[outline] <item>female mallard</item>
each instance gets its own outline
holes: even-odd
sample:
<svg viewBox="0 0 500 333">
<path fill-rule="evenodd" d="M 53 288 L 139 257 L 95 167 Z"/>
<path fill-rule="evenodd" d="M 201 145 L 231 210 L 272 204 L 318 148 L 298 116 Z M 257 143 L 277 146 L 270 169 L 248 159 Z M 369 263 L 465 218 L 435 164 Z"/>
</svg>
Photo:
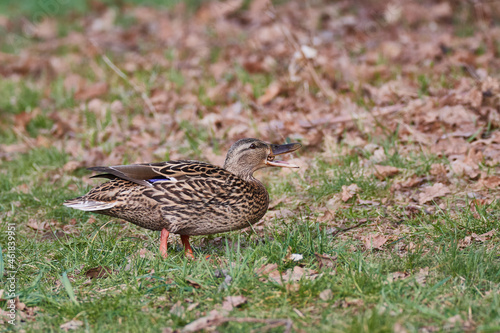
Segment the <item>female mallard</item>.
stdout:
<svg viewBox="0 0 500 333">
<path fill-rule="evenodd" d="M 86 211 L 90 211 L 123 219 L 150 230 L 161 230 L 160 253 L 167 258 L 167 242 L 169 233 L 180 234 L 187 256 L 193 257 L 193 252 L 189 243 L 189 236 L 212 234 L 242 229 L 259 221 L 267 211 L 269 202 L 268 192 L 261 182 L 253 177 L 253 173 L 259 169 L 272 166 L 281 167 L 298 168 L 298 166 L 282 161 L 274 161 L 275 156 L 295 151 L 302 146 L 298 143 L 279 145 L 269 144 L 256 139 L 241 139 L 232 145 L 227 154 L 223 168 L 202 162 L 184 160 L 155 163 L 89 168 L 90 170 L 106 172 L 92 177 L 106 178 L 111 180 L 94 188 L 86 195 L 64 202 L 65 206 Z"/>
</svg>

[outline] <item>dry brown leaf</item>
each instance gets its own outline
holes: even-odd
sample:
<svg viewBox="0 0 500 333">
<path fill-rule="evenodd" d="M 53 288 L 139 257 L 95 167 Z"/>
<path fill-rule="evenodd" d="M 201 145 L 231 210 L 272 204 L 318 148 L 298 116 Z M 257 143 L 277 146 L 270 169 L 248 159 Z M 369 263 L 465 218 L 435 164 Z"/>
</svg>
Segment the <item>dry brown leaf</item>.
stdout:
<svg viewBox="0 0 500 333">
<path fill-rule="evenodd" d="M 32 218 L 31 217 L 26 225 L 31 228 L 35 230 L 39 230 L 43 231 L 46 230 L 50 230 L 50 226 L 56 224 L 52 222 L 43 221 L 39 221 L 35 219 Z"/>
<path fill-rule="evenodd" d="M 57 22 L 55 19 L 49 18 L 46 16 L 41 22 L 37 24 L 34 30 L 34 33 L 36 37 L 38 37 L 42 39 L 52 39 L 56 37 L 58 33 L 58 29 Z"/>
<path fill-rule="evenodd" d="M 184 316 L 185 310 L 184 306 L 182 306 L 181 301 L 177 301 L 171 308 L 169 312 L 170 313 L 180 318 L 181 318 Z"/>
<path fill-rule="evenodd" d="M 92 279 L 107 278 L 113 271 L 111 268 L 103 266 L 97 266 L 99 267 L 92 268 L 86 271 L 85 274 L 88 278 Z"/>
<path fill-rule="evenodd" d="M 432 186 L 424 189 L 419 195 L 419 196 L 418 200 L 419 204 L 423 204 L 433 200 L 436 198 L 442 197 L 450 193 L 451 193 L 450 189 L 445 185 L 441 183 L 436 183 Z"/>
<path fill-rule="evenodd" d="M 107 93 L 108 91 L 108 84 L 104 82 L 99 82 L 82 89 L 75 93 L 74 98 L 77 100 L 83 100 L 81 101 L 87 100 L 101 96 Z"/>
<path fill-rule="evenodd" d="M 478 183 L 478 184 L 480 187 L 484 187 L 490 189 L 494 189 L 500 186 L 500 176 L 486 176 L 488 177 L 481 178 Z"/>
<path fill-rule="evenodd" d="M 197 281 L 193 280 L 193 278 L 189 276 L 188 275 L 185 279 L 185 280 L 188 284 L 189 285 L 194 288 L 197 289 L 201 288 L 201 286 Z"/>
<path fill-rule="evenodd" d="M 459 247 L 461 248 L 465 248 L 471 245 L 473 241 L 479 242 L 481 243 L 491 239 L 495 234 L 497 229 L 493 229 L 488 232 L 480 235 L 478 235 L 475 233 L 473 233 L 469 236 L 464 237 L 464 239 L 460 240 L 459 243 Z"/>
<path fill-rule="evenodd" d="M 217 323 L 226 316 L 222 314 L 215 310 L 212 310 L 207 316 L 201 317 L 197 319 L 185 326 L 182 330 L 182 332 L 197 332 L 201 330 L 209 328 L 209 327 L 217 325 Z"/>
<path fill-rule="evenodd" d="M 297 282 L 304 278 L 311 280 L 315 279 L 319 276 L 316 271 L 307 268 L 303 268 L 299 266 L 295 266 L 293 269 L 289 269 L 283 274 L 276 270 L 271 272 L 268 277 L 269 281 L 271 281 L 280 284 L 285 284 L 291 282 Z"/>
<path fill-rule="evenodd" d="M 465 248 L 471 245 L 472 243 L 472 237 L 470 236 L 466 236 L 465 238 L 460 240 L 458 244 L 459 246 L 459 248 Z"/>
<path fill-rule="evenodd" d="M 364 301 L 361 299 L 357 299 L 348 297 L 343 300 L 336 301 L 333 306 L 334 307 L 339 307 L 346 308 L 354 306 L 355 307 L 359 307 L 364 305 Z"/>
<path fill-rule="evenodd" d="M 447 174 L 446 167 L 442 164 L 438 163 L 434 163 L 433 165 L 432 163 L 430 170 L 430 174 L 435 177 L 436 181 L 441 182 L 446 182 L 447 180 Z"/>
<path fill-rule="evenodd" d="M 350 199 L 360 191 L 360 188 L 356 185 L 358 184 L 352 184 L 348 186 L 343 185 L 342 188 L 342 192 L 341 197 L 344 202 L 346 202 Z"/>
<path fill-rule="evenodd" d="M 255 274 L 259 276 L 262 275 L 267 275 L 274 271 L 276 271 L 278 266 L 278 265 L 274 263 L 272 264 L 265 264 L 263 265 L 259 268 L 255 270 Z"/>
<path fill-rule="evenodd" d="M 25 129 L 28 124 L 29 123 L 30 123 L 33 118 L 37 116 L 40 112 L 38 108 L 37 108 L 31 112 L 21 112 L 21 113 L 14 116 L 14 126 L 21 129 Z"/>
<path fill-rule="evenodd" d="M 63 86 L 66 91 L 75 93 L 76 92 L 80 91 L 84 88 L 85 84 L 85 79 L 84 79 L 79 75 L 72 73 L 70 73 L 64 76 Z"/>
<path fill-rule="evenodd" d="M 362 236 L 361 239 L 364 243 L 365 249 L 370 250 L 376 249 L 381 250 L 382 250 L 382 246 L 387 242 L 388 239 L 389 238 L 381 234 L 375 234 L 377 235 Z"/>
<path fill-rule="evenodd" d="M 456 160 L 451 163 L 451 167 L 453 171 L 456 175 L 461 177 L 465 175 L 471 179 L 476 179 L 479 175 L 479 169 L 477 165 L 472 165 L 468 163 L 464 163 L 463 161 Z"/>
<path fill-rule="evenodd" d="M 63 171 L 66 173 L 70 173 L 74 171 L 83 165 L 81 164 L 83 163 L 72 160 L 73 161 L 68 161 L 63 167 Z"/>
<path fill-rule="evenodd" d="M 323 301 L 327 301 L 332 299 L 333 297 L 333 293 L 331 289 L 326 289 L 321 292 L 320 291 L 319 298 L 322 299 Z"/>
<path fill-rule="evenodd" d="M 336 267 L 337 260 L 337 256 L 331 256 L 324 254 L 315 253 L 315 256 L 318 262 L 318 265 L 320 269 L 327 267 L 334 268 Z"/>
<path fill-rule="evenodd" d="M 375 176 L 381 180 L 385 180 L 386 178 L 391 177 L 399 173 L 401 171 L 397 168 L 392 166 L 376 165 L 375 166 Z"/>
<path fill-rule="evenodd" d="M 410 274 L 405 272 L 401 272 L 397 271 L 399 272 L 394 272 L 389 275 L 387 279 L 389 283 L 390 282 L 394 282 L 393 281 L 405 279 L 410 276 Z"/>
<path fill-rule="evenodd" d="M 19 192 L 26 194 L 28 194 L 30 191 L 30 187 L 25 183 L 24 183 L 20 185 L 15 188 L 16 191 Z"/>
<path fill-rule="evenodd" d="M 70 321 L 60 325 L 60 329 L 64 331 L 75 330 L 82 326 L 83 324 L 83 322 L 79 320 L 72 320 Z"/>
<path fill-rule="evenodd" d="M 238 307 L 247 302 L 247 298 L 243 296 L 226 296 L 224 300 L 222 305 L 222 309 L 228 312 L 232 311 L 234 307 L 235 308 Z"/>
<path fill-rule="evenodd" d="M 259 97 L 257 102 L 262 105 L 269 103 L 272 100 L 280 93 L 281 89 L 281 85 L 279 82 L 275 81 L 270 84 L 263 95 Z"/>
<path fill-rule="evenodd" d="M 405 327 L 401 323 L 397 322 L 393 325 L 393 333 L 408 333 L 408 332 Z"/>
<path fill-rule="evenodd" d="M 412 188 L 417 186 L 421 184 L 425 181 L 425 178 L 421 177 L 416 177 L 418 176 L 414 175 L 413 176 L 406 180 L 400 183 L 400 185 L 404 188 Z"/>
<path fill-rule="evenodd" d="M 154 259 L 155 256 L 154 253 L 149 250 L 145 248 L 143 248 L 137 251 L 136 255 L 139 255 L 140 258 L 144 258 L 150 260 Z"/>
<path fill-rule="evenodd" d="M 415 282 L 421 286 L 425 286 L 426 282 L 426 279 L 429 274 L 429 267 L 425 267 L 425 268 L 420 269 L 418 273 L 416 274 L 415 275 Z"/>
</svg>

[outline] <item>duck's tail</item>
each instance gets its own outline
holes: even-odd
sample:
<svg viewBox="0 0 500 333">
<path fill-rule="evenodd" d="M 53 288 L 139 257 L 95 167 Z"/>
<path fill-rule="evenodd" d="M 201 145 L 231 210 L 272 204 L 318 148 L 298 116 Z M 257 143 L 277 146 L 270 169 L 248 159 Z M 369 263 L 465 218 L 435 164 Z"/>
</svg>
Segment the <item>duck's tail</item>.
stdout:
<svg viewBox="0 0 500 333">
<path fill-rule="evenodd" d="M 68 200 L 63 203 L 66 207 L 77 209 L 84 211 L 100 211 L 110 209 L 116 205 L 116 201 L 110 201 L 106 202 L 102 201 L 88 200 L 83 197 L 79 197 L 74 199 Z"/>
</svg>

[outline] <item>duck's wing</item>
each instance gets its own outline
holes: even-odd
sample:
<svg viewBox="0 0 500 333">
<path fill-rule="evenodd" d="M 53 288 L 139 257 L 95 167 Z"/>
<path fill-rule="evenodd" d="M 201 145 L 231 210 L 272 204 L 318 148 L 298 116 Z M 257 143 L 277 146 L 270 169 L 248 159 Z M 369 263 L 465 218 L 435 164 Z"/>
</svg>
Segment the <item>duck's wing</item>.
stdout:
<svg viewBox="0 0 500 333">
<path fill-rule="evenodd" d="M 91 178 L 124 179 L 143 186 L 150 187 L 155 187 L 159 185 L 165 185 L 177 183 L 179 182 L 178 186 L 180 186 L 188 181 L 192 182 L 194 180 L 209 182 L 223 183 L 229 178 L 234 180 L 239 178 L 224 169 L 204 162 L 183 160 L 179 161 L 174 161 L 144 164 L 123 165 L 104 167 L 92 167 L 87 169 L 94 171 L 105 172 L 91 177 Z"/>
</svg>

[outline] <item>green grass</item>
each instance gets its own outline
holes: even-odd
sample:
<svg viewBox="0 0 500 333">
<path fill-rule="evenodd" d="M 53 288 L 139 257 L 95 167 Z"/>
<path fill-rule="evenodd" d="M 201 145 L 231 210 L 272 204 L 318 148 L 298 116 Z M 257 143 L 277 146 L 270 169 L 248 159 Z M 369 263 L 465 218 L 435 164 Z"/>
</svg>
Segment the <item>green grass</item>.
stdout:
<svg viewBox="0 0 500 333">
<path fill-rule="evenodd" d="M 158 234 L 126 223 L 100 216 L 91 225 L 87 221 L 92 215 L 60 206 L 64 200 L 85 192 L 88 188 L 73 177 L 59 170 L 69 158 L 55 149 L 38 149 L 13 161 L 3 162 L 0 177 L 1 196 L 0 215 L 4 223 L 0 227 L 0 241 L 4 244 L 6 222 L 17 223 L 18 287 L 17 294 L 25 305 L 39 309 L 34 320 L 19 325 L 29 333 L 43 327 L 53 330 L 74 318 L 84 323 L 77 331 L 137 331 L 156 332 L 166 327 L 178 329 L 221 305 L 225 296 L 243 295 L 248 302 L 231 312 L 231 316 L 263 318 L 291 318 L 295 329 L 337 332 L 386 332 L 398 323 L 411 332 L 427 327 L 446 328 L 453 332 L 462 332 L 462 326 L 447 323 L 448 318 L 458 315 L 465 321 L 471 312 L 481 331 L 494 331 L 500 329 L 500 264 L 498 243 L 474 244 L 466 248 L 459 248 L 459 241 L 473 232 L 478 234 L 499 228 L 499 203 L 480 208 L 475 215 L 467 205 L 451 214 L 445 211 L 431 215 L 422 213 L 392 221 L 399 208 L 394 206 L 392 215 L 383 215 L 378 207 L 354 206 L 338 210 L 337 218 L 352 226 L 361 218 L 378 218 L 381 226 L 394 224 L 403 231 L 381 251 L 363 251 L 360 241 L 353 237 L 358 230 L 333 238 L 327 224 L 318 223 L 313 210 L 300 205 L 290 217 L 269 220 L 262 231 L 193 238 L 198 260 L 185 259 L 179 242 L 169 249 L 169 258 L 165 260 L 158 255 Z M 303 181 L 295 173 L 283 178 L 274 173 L 265 175 L 273 197 L 286 193 L 291 197 L 308 184 L 320 183 L 301 194 L 301 200 L 312 205 L 339 192 L 342 184 L 358 183 L 366 200 L 385 197 L 388 192 L 378 192 L 377 178 L 360 176 L 355 168 L 357 156 L 342 156 L 335 165 L 319 161 Z M 317 271 L 321 275 L 313 280 L 306 279 L 281 285 L 255 274 L 257 268 L 274 262 L 283 273 L 297 265 Z M 263 329 L 263 324 L 230 322 L 219 326 L 219 331 Z M 108 267 L 113 271 L 107 278 L 89 280 L 84 272 L 99 266 Z M 56 223 L 45 231 L 37 231 L 22 226 L 29 218 Z M 315 253 L 337 256 L 336 268 L 319 268 Z M 289 251 L 302 254 L 305 258 L 298 263 L 284 259 Z M 409 273 L 407 279 L 390 281 L 393 272 Z M 46 236 L 62 228 L 70 233 L 55 239 Z M 429 269 L 423 285 L 416 280 L 421 269 Z M 333 298 L 324 300 L 318 296 L 324 289 L 331 289 Z M 412 249 L 401 255 L 398 245 L 414 243 Z M 23 183 L 31 184 L 28 194 L 15 190 Z M 229 286 L 224 281 L 223 270 L 232 278 Z M 46 175 L 61 175 L 48 184 Z M 139 254 L 141 248 L 150 251 L 143 259 Z M 77 190 L 68 190 L 67 185 L 76 182 Z M 170 311 L 175 304 L 180 304 L 176 311 Z M 276 328 L 271 331 L 281 332 L 284 328 Z M 209 260 L 202 259 L 208 254 L 212 255 Z M 188 311 L 188 306 L 200 303 Z"/>
</svg>

